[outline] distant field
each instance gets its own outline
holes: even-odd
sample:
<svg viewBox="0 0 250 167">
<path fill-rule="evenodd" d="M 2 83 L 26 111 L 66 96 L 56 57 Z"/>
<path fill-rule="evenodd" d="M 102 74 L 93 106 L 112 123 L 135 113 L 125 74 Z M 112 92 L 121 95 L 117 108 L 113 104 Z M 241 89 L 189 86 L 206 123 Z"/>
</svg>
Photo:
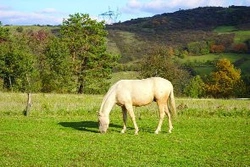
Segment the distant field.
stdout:
<svg viewBox="0 0 250 167">
<path fill-rule="evenodd" d="M 250 31 L 236 31 L 235 34 L 236 35 L 234 39 L 234 42 L 237 43 L 244 43 L 245 41 L 250 39 Z"/>
<path fill-rule="evenodd" d="M 178 116 L 173 120 L 174 128 L 172 135 L 167 133 L 167 121 L 164 122 L 162 132 L 157 135 L 153 134 L 158 122 L 158 117 L 156 113 L 157 108 L 155 104 L 135 109 L 137 120 L 140 129 L 138 137 L 134 135 L 134 131 L 131 120 L 129 118 L 127 134 L 119 134 L 122 127 L 121 111 L 119 107 L 115 107 L 110 115 L 111 121 L 110 127 L 107 134 L 103 135 L 98 133 L 97 112 L 100 106 L 103 95 L 36 94 L 32 95 L 33 103 L 30 116 L 26 117 L 22 115 L 22 111 L 25 107 L 26 99 L 26 95 L 18 93 L 0 93 L 0 166 L 250 166 L 250 145 L 249 141 L 250 131 L 250 115 L 249 100 L 241 100 L 233 99 L 227 100 L 217 99 L 188 99 L 176 98 Z"/>
<path fill-rule="evenodd" d="M 214 30 L 214 32 L 221 33 L 229 32 L 236 31 L 237 31 L 237 28 L 234 26 L 218 26 L 220 27 L 216 27 Z"/>
<path fill-rule="evenodd" d="M 208 61 L 212 61 L 220 59 L 225 58 L 229 60 L 233 63 L 242 59 L 244 59 L 244 61 L 238 66 L 236 66 L 236 68 L 240 68 L 243 74 L 244 73 L 249 73 L 250 69 L 250 58 L 249 54 L 245 54 L 229 53 L 222 53 L 220 54 L 210 54 L 198 56 L 189 56 L 184 59 L 178 59 L 179 62 L 184 63 L 193 63 L 195 66 L 195 64 L 198 65 L 194 68 L 198 75 L 199 74 L 209 74 L 213 69 L 213 67 L 205 65 L 200 66 L 200 65 L 205 63 Z"/>
<path fill-rule="evenodd" d="M 245 41 L 250 39 L 250 31 L 248 30 L 239 30 L 234 26 L 220 26 L 216 28 L 215 27 L 214 32 L 220 33 L 224 34 L 222 33 L 234 33 L 235 35 L 234 42 L 237 43 L 244 43 Z"/>
</svg>

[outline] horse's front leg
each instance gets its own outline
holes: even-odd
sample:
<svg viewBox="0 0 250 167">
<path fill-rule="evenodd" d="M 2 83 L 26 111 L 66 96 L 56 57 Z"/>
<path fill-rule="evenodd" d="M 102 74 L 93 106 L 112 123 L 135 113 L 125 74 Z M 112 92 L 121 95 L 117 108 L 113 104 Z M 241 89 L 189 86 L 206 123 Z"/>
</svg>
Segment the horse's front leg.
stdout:
<svg viewBox="0 0 250 167">
<path fill-rule="evenodd" d="M 135 115 L 134 113 L 132 104 L 126 104 L 125 106 L 131 118 L 134 125 L 135 131 L 135 133 L 137 136 L 139 129 L 136 122 Z"/>
<path fill-rule="evenodd" d="M 123 120 L 123 130 L 122 128 L 121 133 L 125 133 L 126 129 L 127 115 L 127 111 L 124 105 L 123 107 L 120 108 L 122 108 Z"/>
</svg>

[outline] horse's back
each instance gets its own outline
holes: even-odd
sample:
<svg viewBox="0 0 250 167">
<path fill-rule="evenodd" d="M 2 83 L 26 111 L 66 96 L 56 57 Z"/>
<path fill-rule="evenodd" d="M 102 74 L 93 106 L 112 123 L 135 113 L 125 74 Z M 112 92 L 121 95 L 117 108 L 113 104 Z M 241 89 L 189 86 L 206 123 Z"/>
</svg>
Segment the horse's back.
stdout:
<svg viewBox="0 0 250 167">
<path fill-rule="evenodd" d="M 154 92 L 155 100 L 159 99 L 166 100 L 167 100 L 170 94 L 173 90 L 173 86 L 171 82 L 170 81 L 163 78 L 158 77 L 157 77 L 150 78 L 153 80 L 154 86 Z"/>
<path fill-rule="evenodd" d="M 171 82 L 165 79 L 158 77 L 151 77 L 153 78 L 149 78 L 140 80 L 122 80 L 117 82 L 116 85 L 116 91 L 117 103 L 122 105 L 128 102 L 132 103 L 133 105 L 138 106 L 146 105 L 150 103 L 154 100 L 163 99 L 167 99 L 169 95 L 173 88 Z"/>
</svg>

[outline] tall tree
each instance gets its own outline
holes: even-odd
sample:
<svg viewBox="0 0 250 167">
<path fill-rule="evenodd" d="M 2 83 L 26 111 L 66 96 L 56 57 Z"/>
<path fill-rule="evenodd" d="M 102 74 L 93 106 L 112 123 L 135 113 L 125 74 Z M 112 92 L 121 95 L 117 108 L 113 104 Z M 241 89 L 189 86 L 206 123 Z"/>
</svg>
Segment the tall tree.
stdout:
<svg viewBox="0 0 250 167">
<path fill-rule="evenodd" d="M 245 91 L 245 88 L 244 83 L 241 79 L 241 72 L 240 70 L 235 68 L 233 64 L 227 59 L 221 59 L 217 61 L 215 70 L 210 74 L 207 81 L 205 85 L 206 93 L 209 97 L 210 96 L 217 98 L 224 98 L 235 97 Z"/>
<path fill-rule="evenodd" d="M 105 92 L 108 86 L 107 80 L 111 74 L 113 65 L 117 58 L 111 55 L 106 52 L 106 40 L 107 32 L 105 29 L 104 22 L 99 22 L 90 18 L 88 14 L 83 14 L 77 13 L 73 15 L 69 15 L 69 18 L 64 20 L 61 29 L 61 36 L 63 41 L 67 43 L 70 52 L 71 60 L 73 65 L 73 69 L 72 69 L 76 79 L 78 93 L 98 93 Z"/>
</svg>

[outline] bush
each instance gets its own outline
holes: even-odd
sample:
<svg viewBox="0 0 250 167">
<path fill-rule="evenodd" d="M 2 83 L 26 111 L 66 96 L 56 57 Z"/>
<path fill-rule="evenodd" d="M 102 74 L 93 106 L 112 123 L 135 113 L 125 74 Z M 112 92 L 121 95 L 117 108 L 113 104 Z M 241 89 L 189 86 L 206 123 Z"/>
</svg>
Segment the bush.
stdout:
<svg viewBox="0 0 250 167">
<path fill-rule="evenodd" d="M 213 44 L 215 45 L 211 45 L 210 50 L 210 52 L 215 53 L 223 53 L 225 51 L 225 47 L 221 44 L 217 45 Z"/>
<path fill-rule="evenodd" d="M 193 78 L 191 80 L 187 86 L 185 87 L 184 91 L 185 95 L 190 97 L 195 98 L 202 97 L 204 94 L 204 83 L 203 81 L 199 75 L 198 75 Z"/>
<path fill-rule="evenodd" d="M 237 53 L 247 53 L 248 49 L 247 45 L 244 43 L 237 43 L 239 44 L 234 44 L 233 47 L 233 51 Z"/>
</svg>

